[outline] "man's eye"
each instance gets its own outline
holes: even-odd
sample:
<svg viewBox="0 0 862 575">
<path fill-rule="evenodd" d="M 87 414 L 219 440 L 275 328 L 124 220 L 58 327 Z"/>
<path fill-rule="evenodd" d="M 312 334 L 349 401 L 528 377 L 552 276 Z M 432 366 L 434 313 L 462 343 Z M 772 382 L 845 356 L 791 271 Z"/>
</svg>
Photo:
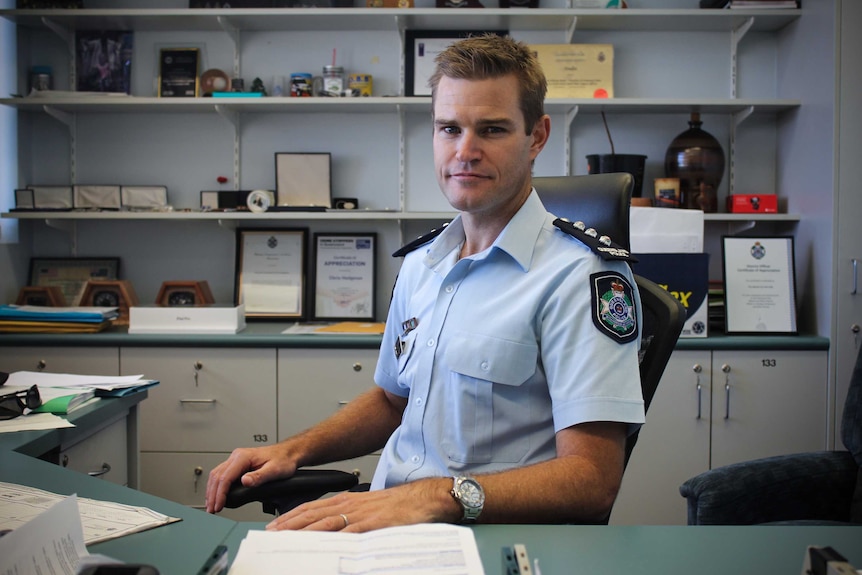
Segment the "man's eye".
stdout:
<svg viewBox="0 0 862 575">
<path fill-rule="evenodd" d="M 459 133 L 459 129 L 457 127 L 453 126 L 445 126 L 441 129 L 444 133 L 452 135 L 457 134 Z"/>
<path fill-rule="evenodd" d="M 490 135 L 502 134 L 506 132 L 507 131 L 503 128 L 498 126 L 490 126 L 485 129 L 486 133 Z"/>
</svg>

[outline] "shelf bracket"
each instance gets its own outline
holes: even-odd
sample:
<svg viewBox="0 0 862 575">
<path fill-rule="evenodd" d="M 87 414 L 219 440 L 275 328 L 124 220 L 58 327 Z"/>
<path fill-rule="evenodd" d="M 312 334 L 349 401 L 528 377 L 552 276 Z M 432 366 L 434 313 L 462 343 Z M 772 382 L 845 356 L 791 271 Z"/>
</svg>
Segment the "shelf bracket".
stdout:
<svg viewBox="0 0 862 575">
<path fill-rule="evenodd" d="M 564 173 L 570 176 L 572 172 L 571 159 L 571 144 L 572 140 L 571 135 L 571 127 L 575 119 L 579 112 L 579 106 L 576 105 L 566 111 L 564 119 L 565 121 L 564 155 Z"/>
<path fill-rule="evenodd" d="M 66 43 L 69 56 L 70 65 L 69 70 L 69 84 L 73 90 L 76 85 L 76 61 L 75 52 L 74 33 L 69 29 L 60 25 L 46 17 L 42 17 L 41 21 L 45 27 L 49 29 L 62 39 Z"/>
<path fill-rule="evenodd" d="M 222 16 L 218 16 L 217 21 L 223 30 L 232 41 L 234 50 L 233 73 L 232 79 L 241 77 L 240 60 L 240 54 L 241 40 L 240 31 L 237 26 L 234 25 L 229 18 Z"/>
<path fill-rule="evenodd" d="M 70 240 L 70 255 L 73 257 L 77 257 L 77 222 L 73 220 L 66 220 L 46 218 L 44 221 L 47 226 L 69 234 Z"/>
<path fill-rule="evenodd" d="M 730 72 L 731 76 L 730 81 L 731 91 L 730 98 L 737 98 L 737 85 L 738 71 L 737 67 L 738 61 L 738 45 L 754 23 L 754 17 L 749 17 L 743 23 L 731 32 L 731 52 L 730 56 L 731 70 Z"/>
<path fill-rule="evenodd" d="M 406 211 L 406 167 L 405 163 L 406 143 L 405 110 L 399 103 L 396 107 L 398 116 L 399 130 L 399 174 L 398 178 L 399 184 L 399 208 L 402 212 Z"/>
<path fill-rule="evenodd" d="M 50 116 L 67 126 L 70 136 L 70 182 L 76 183 L 76 115 L 56 108 L 51 106 L 45 105 L 43 111 Z"/>
<path fill-rule="evenodd" d="M 236 227 L 236 221 L 227 219 L 218 219 L 218 226 L 229 231 L 235 231 Z"/>
<path fill-rule="evenodd" d="M 240 153 L 241 149 L 240 136 L 240 118 L 239 113 L 226 106 L 220 105 L 215 105 L 214 108 L 218 115 L 227 120 L 233 126 L 234 130 L 233 171 L 234 190 L 240 190 Z"/>
<path fill-rule="evenodd" d="M 756 220 L 748 220 L 741 222 L 728 222 L 727 227 L 727 233 L 732 236 L 754 229 L 756 226 Z"/>
<path fill-rule="evenodd" d="M 729 169 L 728 194 L 735 194 L 735 173 L 736 143 L 738 127 L 754 112 L 754 106 L 748 106 L 742 111 L 731 114 L 729 137 L 730 135 L 729 152 Z"/>
<path fill-rule="evenodd" d="M 571 43 L 575 31 L 577 27 L 578 16 L 574 16 L 570 24 L 566 30 L 566 42 L 567 44 Z"/>
</svg>

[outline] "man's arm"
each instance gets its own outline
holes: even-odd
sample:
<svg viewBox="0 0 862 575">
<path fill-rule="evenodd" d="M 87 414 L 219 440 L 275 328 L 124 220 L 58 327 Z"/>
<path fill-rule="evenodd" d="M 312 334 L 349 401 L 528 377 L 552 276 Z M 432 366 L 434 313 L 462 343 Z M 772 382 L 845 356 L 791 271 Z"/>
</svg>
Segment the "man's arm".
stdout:
<svg viewBox="0 0 862 575">
<path fill-rule="evenodd" d="M 476 477 L 486 493 L 485 507 L 479 519 L 480 523 L 562 523 L 595 522 L 604 520 L 610 512 L 622 479 L 625 443 L 625 424 L 608 422 L 584 423 L 556 433 L 557 458 L 529 466 Z M 343 493 L 330 498 L 307 503 L 277 518 L 269 524 L 268 529 L 299 529 L 365 531 L 389 526 L 428 522 L 460 522 L 463 509 L 448 492 L 452 487 L 452 478 L 421 479 L 393 488 L 365 493 Z"/>
<path fill-rule="evenodd" d="M 407 400 L 375 387 L 351 401 L 332 416 L 309 429 L 275 445 L 253 448 L 240 448 L 233 451 L 228 459 L 217 466 L 209 474 L 206 493 L 206 511 L 216 513 L 223 508 L 228 490 L 233 482 L 240 478 L 244 486 L 255 486 L 279 478 L 291 476 L 299 467 L 329 463 L 368 454 L 382 447 L 400 423 Z"/>
</svg>

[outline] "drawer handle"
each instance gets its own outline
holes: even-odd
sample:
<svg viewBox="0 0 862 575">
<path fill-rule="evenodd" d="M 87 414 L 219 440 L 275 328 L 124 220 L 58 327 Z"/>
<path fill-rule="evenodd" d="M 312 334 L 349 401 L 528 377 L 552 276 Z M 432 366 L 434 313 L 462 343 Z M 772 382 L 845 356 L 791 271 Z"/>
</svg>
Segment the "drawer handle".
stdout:
<svg viewBox="0 0 862 575">
<path fill-rule="evenodd" d="M 181 399 L 178 401 L 182 404 L 214 404 L 218 401 L 215 399 Z"/>
<path fill-rule="evenodd" d="M 87 474 L 92 477 L 99 477 L 108 473 L 111 471 L 111 466 L 107 462 L 103 462 L 100 470 L 96 471 L 91 471 Z"/>
</svg>

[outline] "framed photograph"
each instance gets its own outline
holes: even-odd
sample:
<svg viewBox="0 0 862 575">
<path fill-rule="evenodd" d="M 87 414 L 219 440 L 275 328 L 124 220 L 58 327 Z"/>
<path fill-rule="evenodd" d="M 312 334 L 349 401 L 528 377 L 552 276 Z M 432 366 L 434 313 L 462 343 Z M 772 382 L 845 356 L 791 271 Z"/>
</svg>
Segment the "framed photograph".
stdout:
<svg viewBox="0 0 862 575">
<path fill-rule="evenodd" d="M 200 95 L 199 88 L 200 48 L 164 48 L 159 50 L 159 64 L 158 97 L 196 97 Z"/>
<path fill-rule="evenodd" d="M 375 316 L 376 240 L 376 233 L 352 234 L 314 233 L 314 254 L 313 315 L 315 320 L 328 321 L 343 321 L 347 320 L 374 321 Z"/>
<path fill-rule="evenodd" d="M 490 33 L 504 36 L 508 34 L 508 30 L 460 30 L 452 31 L 430 30 L 413 30 L 407 29 L 405 35 L 405 85 L 404 90 L 405 96 L 431 96 L 431 89 L 428 85 L 428 81 L 435 68 L 435 59 L 438 54 L 452 43 L 458 39 Z"/>
<path fill-rule="evenodd" d="M 235 305 L 245 305 L 245 318 L 250 319 L 273 319 L 303 321 L 307 316 L 305 302 L 307 229 L 237 229 L 237 238 L 235 294 Z"/>
<path fill-rule="evenodd" d="M 794 250 L 794 239 L 790 237 L 759 237 L 725 236 L 722 240 L 723 267 L 725 286 L 726 333 L 731 334 L 797 334 L 797 325 Z"/>
<path fill-rule="evenodd" d="M 129 31 L 114 31 L 80 30 L 75 33 L 75 46 L 77 91 L 86 92 L 96 92 L 131 93 L 131 71 L 133 48 L 133 33 Z"/>
<path fill-rule="evenodd" d="M 275 153 L 276 185 L 276 197 L 277 205 L 281 207 L 310 208 L 331 208 L 331 154 L 327 152 L 319 153 L 284 153 Z"/>
<path fill-rule="evenodd" d="M 119 280 L 119 258 L 110 258 L 31 258 L 28 285 L 33 286 L 47 287 L 56 286 L 61 290 L 65 302 L 71 306 L 77 306 L 86 283 L 90 280 Z"/>
</svg>

